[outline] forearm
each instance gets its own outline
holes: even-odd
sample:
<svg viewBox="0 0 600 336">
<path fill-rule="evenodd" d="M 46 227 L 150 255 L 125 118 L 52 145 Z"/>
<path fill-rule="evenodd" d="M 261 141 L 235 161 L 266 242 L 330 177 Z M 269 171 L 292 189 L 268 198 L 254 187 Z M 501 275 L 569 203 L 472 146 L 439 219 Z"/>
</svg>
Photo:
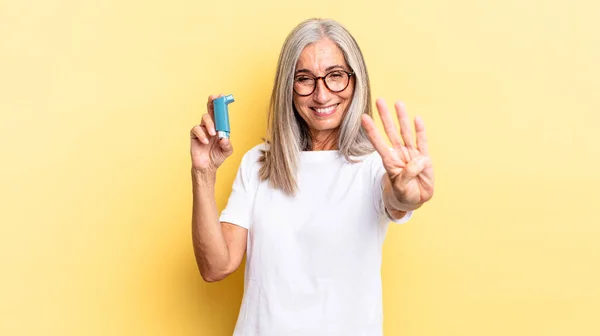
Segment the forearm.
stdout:
<svg viewBox="0 0 600 336">
<path fill-rule="evenodd" d="M 208 281 L 218 280 L 222 275 L 227 273 L 230 262 L 230 256 L 229 251 L 218 216 L 218 212 L 215 199 L 215 189 L 216 173 L 212 172 L 206 173 L 192 169 L 193 197 L 192 228 L 192 233 L 194 252 L 199 269 L 203 278 Z"/>
</svg>

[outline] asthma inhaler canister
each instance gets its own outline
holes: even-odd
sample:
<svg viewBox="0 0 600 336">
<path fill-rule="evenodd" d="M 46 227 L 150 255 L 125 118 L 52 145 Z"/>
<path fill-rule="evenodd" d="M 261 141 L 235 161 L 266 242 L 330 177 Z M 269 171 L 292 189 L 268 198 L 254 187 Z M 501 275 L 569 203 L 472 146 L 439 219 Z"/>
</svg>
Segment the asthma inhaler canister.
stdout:
<svg viewBox="0 0 600 336">
<path fill-rule="evenodd" d="M 224 138 L 229 138 L 230 130 L 229 118 L 228 113 L 228 104 L 235 102 L 232 94 L 226 96 L 220 97 L 213 100 L 214 114 L 215 122 L 215 126 L 219 139 Z"/>
</svg>

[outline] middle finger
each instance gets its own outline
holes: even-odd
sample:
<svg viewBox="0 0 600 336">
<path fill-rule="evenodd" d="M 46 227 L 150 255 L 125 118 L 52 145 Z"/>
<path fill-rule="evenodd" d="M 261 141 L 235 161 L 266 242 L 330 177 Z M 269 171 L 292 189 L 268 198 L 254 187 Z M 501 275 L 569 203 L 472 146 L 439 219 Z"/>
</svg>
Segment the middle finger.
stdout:
<svg viewBox="0 0 600 336">
<path fill-rule="evenodd" d="M 408 116 L 404 103 L 399 101 L 395 103 L 395 107 L 400 125 L 400 132 L 405 145 L 409 151 L 413 149 L 414 145 L 412 137 L 412 133 Z"/>
<path fill-rule="evenodd" d="M 384 100 L 380 98 L 381 99 L 377 99 L 376 104 L 378 110 L 386 133 L 391 142 L 393 147 L 399 150 L 402 146 L 400 135 L 396 126 L 394 123 L 386 104 Z"/>
</svg>

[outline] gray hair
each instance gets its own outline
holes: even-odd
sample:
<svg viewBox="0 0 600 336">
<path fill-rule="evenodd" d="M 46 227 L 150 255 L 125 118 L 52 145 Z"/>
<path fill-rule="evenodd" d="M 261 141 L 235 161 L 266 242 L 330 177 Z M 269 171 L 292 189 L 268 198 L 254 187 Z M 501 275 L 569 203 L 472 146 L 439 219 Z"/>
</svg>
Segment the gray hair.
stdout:
<svg viewBox="0 0 600 336">
<path fill-rule="evenodd" d="M 268 180 L 271 186 L 293 196 L 297 189 L 296 174 L 300 151 L 311 149 L 312 145 L 308 127 L 296 111 L 293 102 L 293 84 L 297 61 L 306 46 L 326 38 L 334 42 L 342 51 L 347 64 L 355 72 L 355 87 L 351 103 L 340 126 L 340 132 L 337 140 L 340 153 L 349 161 L 353 161 L 352 157 L 360 156 L 371 153 L 374 149 L 361 125 L 361 114 L 372 115 L 369 78 L 362 53 L 355 40 L 346 28 L 334 20 L 320 19 L 310 19 L 302 22 L 291 31 L 284 43 L 279 58 L 274 86 L 272 91 L 268 118 L 267 145 L 261 156 L 260 178 L 264 181 Z"/>
</svg>

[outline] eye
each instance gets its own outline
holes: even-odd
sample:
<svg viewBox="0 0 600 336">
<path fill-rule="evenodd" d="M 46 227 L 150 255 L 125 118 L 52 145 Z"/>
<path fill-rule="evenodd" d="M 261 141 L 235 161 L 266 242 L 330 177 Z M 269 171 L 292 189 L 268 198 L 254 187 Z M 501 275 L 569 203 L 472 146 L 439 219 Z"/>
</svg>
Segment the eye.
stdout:
<svg viewBox="0 0 600 336">
<path fill-rule="evenodd" d="M 310 83 L 313 79 L 311 77 L 305 76 L 299 76 L 295 79 L 297 83 L 304 84 Z"/>
<path fill-rule="evenodd" d="M 334 71 L 336 72 L 332 72 L 331 71 L 330 76 L 335 79 L 339 79 L 344 77 L 344 73 L 339 71 Z"/>
</svg>

